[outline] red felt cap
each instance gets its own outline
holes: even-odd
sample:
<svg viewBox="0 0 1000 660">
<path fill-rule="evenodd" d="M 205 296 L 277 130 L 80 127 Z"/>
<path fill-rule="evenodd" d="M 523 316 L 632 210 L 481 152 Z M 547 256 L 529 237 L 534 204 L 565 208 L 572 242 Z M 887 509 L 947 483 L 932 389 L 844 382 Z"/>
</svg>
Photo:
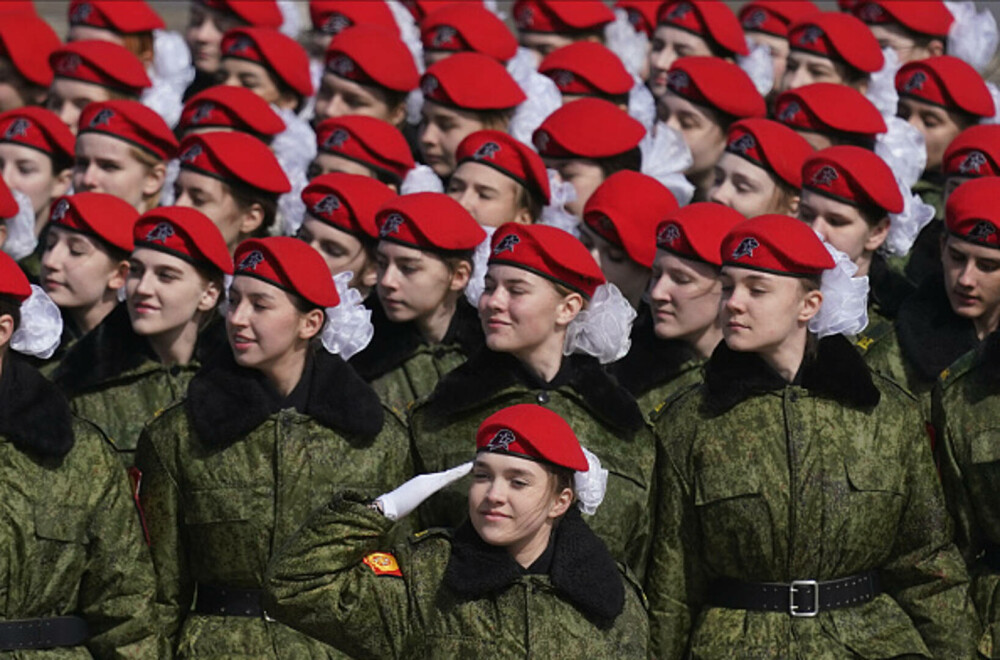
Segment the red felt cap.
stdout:
<svg viewBox="0 0 1000 660">
<path fill-rule="evenodd" d="M 946 175 L 962 176 L 967 177 L 1000 176 L 1000 125 L 976 125 L 962 131 L 949 145 L 945 152 L 943 160 L 943 170 Z"/>
<path fill-rule="evenodd" d="M 50 211 L 49 224 L 93 236 L 116 248 L 129 254 L 133 249 L 133 227 L 139 215 L 133 206 L 118 197 L 106 193 L 83 192 L 72 195 L 62 196 L 53 201 Z"/>
<path fill-rule="evenodd" d="M 233 258 L 236 277 L 240 275 L 254 277 L 297 295 L 317 307 L 326 308 L 338 306 L 340 299 L 327 265 L 320 253 L 298 238 L 277 236 L 258 239 L 248 239 L 239 244 Z"/>
<path fill-rule="evenodd" d="M 558 228 L 541 224 L 529 225 L 509 222 L 500 226 L 492 236 L 489 264 L 510 265 L 527 270 L 578 292 L 589 299 L 593 296 L 598 286 L 607 282 L 602 271 L 586 247 L 570 233 Z"/>
<path fill-rule="evenodd" d="M 346 29 L 332 39 L 325 55 L 326 72 L 363 84 L 376 85 L 397 91 L 408 92 L 416 88 L 419 82 L 419 74 L 410 51 L 397 35 L 375 25 L 357 25 Z"/>
<path fill-rule="evenodd" d="M 819 276 L 824 270 L 833 268 L 835 263 L 821 240 L 809 225 L 788 215 L 767 214 L 748 219 L 734 226 L 722 241 L 721 256 L 723 265 L 734 266 L 775 273 L 796 276 Z"/>
<path fill-rule="evenodd" d="M 130 34 L 148 32 L 166 27 L 164 22 L 148 3 L 142 0 L 71 0 L 69 4 L 68 17 L 70 26 L 85 26 L 103 29 L 122 34 Z"/>
<path fill-rule="evenodd" d="M 552 79 L 563 94 L 622 96 L 629 93 L 635 83 L 618 56 L 601 44 L 589 41 L 578 41 L 555 50 L 543 59 L 537 70 Z"/>
<path fill-rule="evenodd" d="M 739 18 L 744 31 L 760 32 L 786 38 L 791 25 L 820 10 L 810 0 L 751 0 L 740 9 Z"/>
<path fill-rule="evenodd" d="M 396 194 L 384 184 L 373 178 L 360 175 L 343 173 L 330 173 L 314 178 L 303 191 L 301 197 L 306 207 L 307 214 L 330 225 L 361 238 L 378 239 L 379 234 L 375 219 L 378 209 L 396 198 Z"/>
<path fill-rule="evenodd" d="M 880 70 L 884 63 L 884 58 L 878 43 L 868 26 L 852 15 L 839 12 L 819 12 L 797 22 L 791 26 L 788 37 L 791 49 L 821 56 L 834 61 L 842 61 L 854 68 L 865 73 L 872 73 Z"/>
<path fill-rule="evenodd" d="M 5 253 L 0 252 L 0 295 L 15 299 L 19 304 L 31 296 L 32 290 L 29 281 L 16 261 Z"/>
<path fill-rule="evenodd" d="M 934 104 L 950 110 L 958 110 L 981 117 L 992 117 L 995 112 L 994 101 L 982 77 L 971 65 L 956 57 L 944 55 L 907 63 L 896 74 L 896 88 L 899 95 Z"/>
<path fill-rule="evenodd" d="M 422 43 L 425 51 L 446 51 L 450 52 L 473 51 L 492 57 L 498 61 L 505 62 L 513 58 L 517 50 L 517 40 L 502 20 L 480 3 L 455 2 L 436 10 L 420 22 Z"/>
<path fill-rule="evenodd" d="M 503 65 L 493 58 L 479 53 L 461 52 L 439 61 L 430 66 L 420 81 L 420 87 L 425 99 L 446 105 L 468 110 L 493 110 L 513 108 L 526 100 L 525 94 Z"/>
<path fill-rule="evenodd" d="M 259 27 L 280 28 L 283 23 L 283 17 L 276 0 L 193 0 L 197 3 L 217 11 L 233 15 L 248 25 Z"/>
<path fill-rule="evenodd" d="M 587 471 L 589 467 L 587 459 L 575 434 L 569 424 L 556 412 L 537 404 L 517 404 L 500 410 L 487 417 L 478 428 L 476 435 L 477 452 L 499 453 L 520 456 L 576 471 Z"/>
<path fill-rule="evenodd" d="M 658 0 L 617 0 L 613 6 L 622 9 L 626 12 L 629 22 L 637 32 L 643 32 L 651 38 L 657 23 L 657 14 L 660 3 Z"/>
<path fill-rule="evenodd" d="M 481 0 L 405 0 L 401 0 L 401 4 L 409 10 L 415 21 L 419 24 L 423 19 L 442 7 L 453 4 L 457 1 L 460 1 L 466 4 L 482 4 Z"/>
<path fill-rule="evenodd" d="M 837 0 L 837 4 L 841 11 L 848 12 L 853 12 L 853 9 L 863 0 Z"/>
<path fill-rule="evenodd" d="M 453 252 L 474 250 L 487 236 L 481 227 L 459 203 L 442 193 L 423 192 L 404 195 L 391 199 L 380 207 L 376 215 L 379 239 L 425 250 Z"/>
<path fill-rule="evenodd" d="M 387 30 L 392 33 L 398 35 L 398 26 L 388 5 L 382 0 L 309 0 L 309 11 L 313 29 L 319 32 L 330 35 L 336 35 L 348 27 L 364 24 L 377 26 Z"/>
<path fill-rule="evenodd" d="M 587 227 L 612 244 L 623 248 L 631 260 L 647 268 L 652 268 L 656 247 L 653 237 L 662 218 L 678 209 L 677 201 L 669 190 L 654 178 L 634 171 L 623 170 L 615 173 L 603 181 L 587 201 L 584 209 L 583 220 Z"/>
<path fill-rule="evenodd" d="M 290 183 L 275 156 L 266 145 L 259 140 L 245 133 L 221 131 L 190 135 L 184 138 L 180 145 L 178 158 L 182 169 L 188 169 L 226 181 L 235 181 L 267 193 L 281 194 L 291 191 Z"/>
<path fill-rule="evenodd" d="M 814 149 L 803 137 L 787 126 L 772 120 L 755 118 L 742 120 L 732 125 L 728 131 L 726 151 L 741 157 L 771 173 L 798 191 L 802 183 L 801 175 L 802 167 L 807 158 L 813 154 Z"/>
<path fill-rule="evenodd" d="M 523 32 L 558 33 L 571 33 L 589 30 L 597 30 L 614 20 L 614 13 L 600 0 L 515 0 L 512 11 L 516 27 Z"/>
<path fill-rule="evenodd" d="M 746 220 L 743 215 L 731 208 L 714 202 L 698 202 L 679 208 L 667 215 L 659 224 L 656 231 L 656 248 L 677 254 L 684 258 L 705 262 L 717 266 L 721 266 L 721 244 L 726 235 L 738 224 Z"/>
<path fill-rule="evenodd" d="M 749 53 L 740 21 L 729 7 L 720 0 L 668 0 L 661 5 L 658 16 L 658 23 L 678 28 L 697 35 L 708 41 L 712 42 L 728 54 L 746 55 Z"/>
<path fill-rule="evenodd" d="M 476 162 L 490 167 L 515 180 L 545 205 L 549 203 L 550 191 L 547 171 L 541 157 L 531 148 L 504 132 L 492 130 L 484 130 L 469 134 L 459 145 L 456 151 L 456 160 L 459 165 L 467 161 Z"/>
<path fill-rule="evenodd" d="M 229 253 L 227 245 L 218 227 L 202 212 L 188 207 L 168 206 L 153 209 L 142 214 L 135 223 L 133 231 L 134 248 L 146 248 L 158 250 L 181 258 L 198 266 L 210 266 L 224 274 L 233 275 L 233 261 Z"/>
<path fill-rule="evenodd" d="M 313 94 L 308 55 L 304 49 L 297 41 L 271 28 L 251 27 L 239 27 L 227 31 L 223 38 L 221 46 L 222 58 L 228 57 L 246 60 L 264 66 L 286 85 L 301 96 L 307 97 Z"/>
<path fill-rule="evenodd" d="M 624 153 L 638 147 L 646 132 L 644 126 L 619 107 L 608 101 L 588 96 L 565 104 L 551 113 L 533 133 L 532 141 L 541 156 L 559 158 L 606 158 Z"/>
<path fill-rule="evenodd" d="M 762 117 L 766 116 L 766 104 L 750 77 L 737 64 L 715 57 L 685 57 L 677 60 L 672 64 L 668 73 L 667 87 L 669 91 L 696 104 L 711 108 L 737 118 Z"/>
<path fill-rule="evenodd" d="M 55 76 L 83 81 L 120 91 L 133 96 L 139 96 L 142 90 L 151 86 L 151 82 L 141 61 L 124 47 L 114 43 L 103 41 L 84 40 L 65 44 L 50 55 L 49 61 Z"/>
<path fill-rule="evenodd" d="M 1000 207 L 996 202 L 1000 197 L 1000 177 L 983 177 L 963 183 L 952 192 L 946 203 L 946 228 L 951 235 L 966 241 L 985 246 L 1000 249 Z"/>
<path fill-rule="evenodd" d="M 259 136 L 271 137 L 285 130 L 284 122 L 265 100 L 247 88 L 227 85 L 218 85 L 209 88 L 193 96 L 185 105 L 178 126 L 178 132 L 182 134 L 190 129 L 211 128 L 229 128 Z"/>
<path fill-rule="evenodd" d="M 19 14 L 15 15 L 4 15 L 0 23 L 0 56 L 9 59 L 19 74 L 29 82 L 47 88 L 53 80 L 53 73 L 49 58 L 61 45 L 59 38 L 46 21 L 32 14 Z"/>
<path fill-rule="evenodd" d="M 776 120 L 794 129 L 824 133 L 847 133 L 874 139 L 875 135 L 886 132 L 887 128 L 881 113 L 863 94 L 847 86 L 831 83 L 816 83 L 786 91 L 779 95 L 775 102 L 774 116 Z"/>
<path fill-rule="evenodd" d="M 0 114 L 0 142 L 8 142 L 34 148 L 45 153 L 54 159 L 73 159 L 75 152 L 75 137 L 63 121 L 56 115 L 50 111 L 40 107 L 26 106 Z"/>
<path fill-rule="evenodd" d="M 0 178 L 0 219 L 8 219 L 14 217 L 19 211 L 19 206 L 17 201 L 7 184 Z"/>
<path fill-rule="evenodd" d="M 103 134 L 118 138 L 148 152 L 162 160 L 168 160 L 174 156 L 178 143 L 172 131 L 160 115 L 138 101 L 122 100 L 113 100 L 102 102 L 90 103 L 83 110 L 78 121 L 78 135 L 90 132 Z"/>
<path fill-rule="evenodd" d="M 863 0 L 854 4 L 852 12 L 864 22 L 873 25 L 896 23 L 914 32 L 921 34 L 946 38 L 955 19 L 942 0 Z"/>
<path fill-rule="evenodd" d="M 353 115 L 326 119 L 316 127 L 317 144 L 318 150 L 343 157 L 392 176 L 399 184 L 415 165 L 408 143 L 398 128 L 384 121 L 366 116 Z"/>
<path fill-rule="evenodd" d="M 869 150 L 854 146 L 833 146 L 815 153 L 804 164 L 802 170 L 802 188 L 857 206 L 874 206 L 888 213 L 899 213 L 903 210 L 904 202 L 892 171 L 882 158 Z"/>
</svg>

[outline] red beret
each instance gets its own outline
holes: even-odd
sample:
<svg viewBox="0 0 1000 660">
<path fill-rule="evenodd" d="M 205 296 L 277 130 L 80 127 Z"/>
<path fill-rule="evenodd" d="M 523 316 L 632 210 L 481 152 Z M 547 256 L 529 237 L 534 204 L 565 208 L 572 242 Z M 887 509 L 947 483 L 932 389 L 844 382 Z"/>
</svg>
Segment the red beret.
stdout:
<svg viewBox="0 0 1000 660">
<path fill-rule="evenodd" d="M 652 268 L 656 247 L 654 239 L 657 226 L 663 217 L 677 209 L 678 205 L 672 193 L 655 178 L 633 171 L 623 170 L 613 174 L 602 182 L 586 203 L 582 219 L 589 228 L 610 243 L 623 248 L 631 260 L 647 268 Z"/>
<path fill-rule="evenodd" d="M 5 253 L 0 252 L 0 296 L 10 297 L 20 303 L 32 295 L 32 290 L 29 281 L 20 267 L 10 256 Z"/>
<path fill-rule="evenodd" d="M 307 97 L 313 94 L 308 55 L 302 46 L 293 39 L 271 28 L 249 27 L 241 27 L 228 30 L 223 38 L 221 48 L 222 56 L 246 60 L 263 66 L 273 73 L 277 78 L 299 95 Z"/>
<path fill-rule="evenodd" d="M 837 12 L 819 12 L 792 25 L 789 31 L 789 41 L 791 49 L 822 56 L 834 61 L 842 61 L 855 69 L 867 73 L 872 73 L 880 70 L 884 63 L 884 57 L 877 41 L 868 26 L 855 17 L 848 14 Z"/>
<path fill-rule="evenodd" d="M 419 82 L 419 74 L 410 51 L 397 35 L 373 25 L 358 25 L 346 29 L 333 38 L 325 54 L 326 72 L 363 84 L 375 85 L 402 92 L 408 92 L 416 88 Z"/>
<path fill-rule="evenodd" d="M 388 5 L 382 0 L 309 0 L 309 11 L 312 25 L 314 30 L 330 35 L 336 35 L 348 27 L 361 24 L 376 25 L 398 35 L 398 26 Z"/>
<path fill-rule="evenodd" d="M 408 143 L 397 127 L 379 119 L 357 115 L 349 115 L 325 120 L 316 127 L 317 145 L 319 151 L 333 154 L 348 159 L 392 176 L 399 184 L 415 165 Z"/>
<path fill-rule="evenodd" d="M 896 23 L 916 33 L 946 38 L 955 19 L 942 0 L 863 0 L 854 4 L 853 13 L 866 23 L 875 25 L 890 23 Z"/>
<path fill-rule="evenodd" d="M 168 160 L 174 156 L 178 143 L 172 131 L 160 115 L 138 101 L 122 100 L 113 100 L 102 102 L 90 103 L 83 110 L 78 121 L 78 135 L 90 132 L 105 134 L 120 139 L 144 150 L 162 160 Z"/>
<path fill-rule="evenodd" d="M 526 100 L 525 94 L 503 65 L 493 58 L 479 53 L 461 51 L 430 66 L 419 82 L 425 99 L 446 105 L 469 110 L 494 110 L 512 108 Z"/>
<path fill-rule="evenodd" d="M 608 101 L 588 96 L 565 104 L 550 114 L 533 134 L 532 141 L 541 156 L 559 158 L 585 158 L 596 159 L 612 157 L 636 149 L 646 132 L 644 126 L 619 107 Z"/>
<path fill-rule="evenodd" d="M 962 131 L 949 145 L 945 152 L 943 160 L 944 164 L 943 168 L 944 174 L 970 177 L 993 176 L 1000 176 L 1000 125 L 976 125 Z"/>
<path fill-rule="evenodd" d="M 172 206 L 154 208 L 142 214 L 135 223 L 133 233 L 135 248 L 146 248 L 158 250 L 178 257 L 197 266 L 210 266 L 230 276 L 233 272 L 233 262 L 224 239 L 218 227 L 203 213 L 192 208 Z"/>
<path fill-rule="evenodd" d="M 456 162 L 460 164 L 467 161 L 477 162 L 492 168 L 515 180 L 546 206 L 549 202 L 550 192 L 547 170 L 540 156 L 531 148 L 504 132 L 492 130 L 482 130 L 471 134 L 462 140 L 456 151 Z"/>
<path fill-rule="evenodd" d="M 837 4 L 841 11 L 848 12 L 852 12 L 853 10 L 862 0 L 837 0 Z"/>
<path fill-rule="evenodd" d="M 85 26 L 103 29 L 122 34 L 130 34 L 148 32 L 166 27 L 159 15 L 144 0 L 70 0 L 68 15 L 70 26 Z"/>
<path fill-rule="evenodd" d="M 14 217 L 19 211 L 19 206 L 17 201 L 7 184 L 0 177 L 0 219 L 8 219 Z"/>
<path fill-rule="evenodd" d="M 728 131 L 726 151 L 739 156 L 761 167 L 798 191 L 801 187 L 802 181 L 801 177 L 802 167 L 807 158 L 814 153 L 814 149 L 803 137 L 787 126 L 772 120 L 755 118 L 738 121 Z"/>
<path fill-rule="evenodd" d="M 58 198 L 51 205 L 49 224 L 93 236 L 114 247 L 128 253 L 133 250 L 133 227 L 139 215 L 135 208 L 120 198 L 106 193 L 83 192 Z"/>
<path fill-rule="evenodd" d="M 739 18 L 744 31 L 760 32 L 786 38 L 791 25 L 820 10 L 810 0 L 751 0 L 742 7 L 739 14 Z"/>
<path fill-rule="evenodd" d="M 322 256 L 306 243 L 296 238 L 279 236 L 259 239 L 248 239 L 239 244 L 234 255 L 235 274 L 253 277 L 274 285 L 288 292 L 299 296 L 315 306 L 323 308 L 335 307 L 340 301 L 334 281 Z"/>
<path fill-rule="evenodd" d="M 966 182 L 957 187 L 948 198 L 946 205 L 946 228 L 950 234 L 966 241 L 985 246 L 1000 249 L 1000 206 L 996 203 L 1000 196 L 1000 178 L 992 177 L 985 177 Z"/>
<path fill-rule="evenodd" d="M 182 169 L 189 169 L 224 181 L 240 183 L 267 193 L 279 194 L 291 191 L 290 183 L 275 156 L 265 144 L 248 134 L 236 132 L 209 132 L 209 133 L 189 135 L 181 142 L 178 156 Z"/>
<path fill-rule="evenodd" d="M 39 86 L 47 87 L 52 83 L 53 75 L 50 57 L 61 45 L 59 38 L 46 21 L 32 14 L 19 15 L 4 15 L 0 23 L 0 56 L 9 59 L 19 74 L 29 82 Z"/>
<path fill-rule="evenodd" d="M 422 43 L 425 51 L 447 51 L 451 52 L 470 51 L 481 53 L 502 62 L 512 59 L 516 54 L 518 44 L 516 39 L 504 22 L 482 4 L 474 3 L 455 2 L 436 10 L 420 22 Z"/>
<path fill-rule="evenodd" d="M 537 70 L 552 79 L 563 94 L 622 96 L 629 93 L 634 84 L 632 77 L 625 68 L 618 56 L 601 44 L 589 41 L 578 41 L 555 50 L 543 59 Z"/>
<path fill-rule="evenodd" d="M 738 224 L 746 220 L 743 215 L 731 208 L 714 202 L 698 202 L 677 209 L 665 217 L 659 224 L 656 231 L 656 247 L 685 258 L 704 262 L 721 267 L 721 244 L 726 235 Z"/>
<path fill-rule="evenodd" d="M 122 46 L 111 42 L 86 40 L 66 44 L 53 52 L 50 56 L 49 60 L 55 76 L 83 81 L 120 91 L 133 96 L 139 96 L 142 90 L 151 86 L 151 82 L 147 75 L 144 67 L 138 58 Z"/>
<path fill-rule="evenodd" d="M 593 257 L 584 245 L 570 233 L 555 227 L 537 224 L 529 225 L 509 222 L 500 226 L 492 237 L 489 264 L 510 265 L 527 270 L 578 292 L 590 299 L 598 287 L 607 281 Z"/>
<path fill-rule="evenodd" d="M 896 75 L 896 88 L 899 95 L 934 104 L 950 110 L 957 110 L 981 117 L 992 117 L 995 112 L 995 105 L 988 88 L 980 75 L 973 67 L 957 57 L 943 55 L 905 64 Z"/>
<path fill-rule="evenodd" d="M 378 239 L 379 234 L 375 219 L 376 214 L 380 207 L 396 198 L 396 194 L 384 184 L 373 178 L 360 175 L 343 173 L 330 173 L 314 178 L 303 191 L 301 196 L 308 214 L 328 224 L 360 238 Z"/>
<path fill-rule="evenodd" d="M 438 9 L 453 4 L 457 1 L 461 1 L 465 4 L 482 4 L 481 0 L 401 0 L 401 2 L 410 12 L 414 19 L 418 24 L 426 17 Z"/>
<path fill-rule="evenodd" d="M 512 11 L 515 23 L 519 31 L 549 33 L 570 33 L 598 29 L 615 20 L 614 13 L 600 0 L 515 0 Z"/>
<path fill-rule="evenodd" d="M 622 9 L 626 12 L 629 22 L 637 32 L 643 32 L 651 38 L 657 22 L 657 12 L 660 4 L 658 0 L 617 0 L 613 6 Z"/>
<path fill-rule="evenodd" d="M 487 236 L 481 227 L 459 203 L 442 193 L 422 192 L 395 197 L 381 206 L 376 215 L 380 239 L 424 250 L 453 252 L 474 250 Z"/>
<path fill-rule="evenodd" d="M 556 412 L 537 404 L 517 404 L 500 410 L 487 417 L 478 428 L 476 435 L 477 452 L 483 451 L 521 456 L 576 471 L 588 471 L 589 465 L 580 444 L 570 425 Z"/>
<path fill-rule="evenodd" d="M 881 113 L 863 94 L 847 86 L 833 83 L 816 83 L 783 92 L 776 98 L 774 116 L 776 120 L 794 129 L 826 133 L 836 132 L 853 134 L 873 138 L 877 134 L 886 132 L 887 128 Z"/>
<path fill-rule="evenodd" d="M 728 6 L 719 0 L 668 0 L 659 7 L 658 23 L 678 28 L 699 36 L 716 45 L 728 54 L 746 55 L 749 53 L 742 28 L 736 16 Z"/>
<path fill-rule="evenodd" d="M 775 214 L 767 214 L 746 220 L 734 226 L 722 241 L 721 256 L 723 264 L 767 272 L 797 276 L 819 276 L 824 270 L 833 268 L 835 263 L 821 240 L 809 225 L 790 216 Z"/>
<path fill-rule="evenodd" d="M 874 206 L 888 213 L 899 213 L 903 210 L 904 202 L 890 167 L 874 152 L 855 146 L 833 146 L 816 153 L 805 162 L 802 169 L 802 188 L 857 206 Z"/>
<path fill-rule="evenodd" d="M 197 3 L 217 11 L 233 15 L 244 22 L 252 26 L 261 27 L 277 28 L 281 27 L 284 21 L 283 16 L 275 0 L 195 0 Z"/>
<path fill-rule="evenodd" d="M 45 153 L 54 159 L 73 159 L 75 152 L 75 136 L 59 117 L 50 111 L 40 107 L 26 106 L 0 114 L 0 142 L 8 142 L 34 148 Z"/>
<path fill-rule="evenodd" d="M 180 134 L 190 129 L 207 128 L 230 128 L 257 136 L 271 137 L 285 130 L 285 123 L 266 101 L 250 90 L 239 86 L 216 85 L 197 94 L 186 102 L 177 129 Z"/>
<path fill-rule="evenodd" d="M 677 60 L 669 68 L 667 86 L 668 90 L 696 104 L 711 108 L 737 118 L 762 117 L 766 116 L 766 104 L 750 77 L 737 65 L 717 57 L 685 57 Z"/>
</svg>

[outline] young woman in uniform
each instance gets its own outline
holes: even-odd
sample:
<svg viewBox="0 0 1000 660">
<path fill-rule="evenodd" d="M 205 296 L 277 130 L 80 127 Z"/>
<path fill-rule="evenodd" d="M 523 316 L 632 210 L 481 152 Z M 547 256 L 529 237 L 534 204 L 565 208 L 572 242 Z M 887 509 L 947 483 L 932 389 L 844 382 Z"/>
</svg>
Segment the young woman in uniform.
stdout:
<svg viewBox="0 0 1000 660">
<path fill-rule="evenodd" d="M 783 92 L 776 97 L 773 115 L 775 120 L 791 128 L 805 139 L 816 150 L 831 146 L 848 145 L 874 150 L 877 136 L 887 132 L 886 122 L 876 106 L 864 95 L 849 87 L 834 83 L 815 83 Z"/>
<path fill-rule="evenodd" d="M 224 76 L 223 84 L 247 88 L 269 103 L 281 109 L 298 112 L 307 98 L 313 95 L 312 82 L 310 78 L 308 57 L 303 47 L 297 42 L 284 34 L 268 28 L 241 27 L 229 30 L 224 36 L 221 45 L 222 54 L 221 71 Z"/>
<path fill-rule="evenodd" d="M 879 71 L 884 66 L 884 58 L 877 41 L 865 24 L 854 16 L 835 11 L 823 12 L 817 11 L 791 25 L 788 38 L 790 46 L 786 69 L 783 76 L 775 80 L 775 89 L 780 92 L 819 82 L 838 84 L 850 87 L 862 93 L 867 92 L 870 82 L 870 75 Z"/>
<path fill-rule="evenodd" d="M 398 128 L 382 120 L 361 115 L 346 115 L 325 120 L 316 125 L 317 155 L 308 168 L 307 176 L 310 180 L 324 174 L 339 172 L 369 176 L 381 182 L 397 193 L 407 174 L 415 165 L 408 143 Z"/>
<path fill-rule="evenodd" d="M 591 0 L 569 3 L 550 0 L 516 0 L 511 10 L 518 35 L 518 43 L 533 55 L 535 65 L 556 49 L 580 41 L 604 42 L 604 27 L 615 20 L 614 14 L 604 3 Z"/>
</svg>

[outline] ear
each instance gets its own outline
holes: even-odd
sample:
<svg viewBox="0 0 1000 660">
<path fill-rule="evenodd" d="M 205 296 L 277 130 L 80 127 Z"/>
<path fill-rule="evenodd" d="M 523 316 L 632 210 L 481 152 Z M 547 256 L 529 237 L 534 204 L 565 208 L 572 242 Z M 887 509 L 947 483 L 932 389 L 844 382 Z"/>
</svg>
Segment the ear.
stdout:
<svg viewBox="0 0 1000 660">
<path fill-rule="evenodd" d="M 569 488 L 564 488 L 556 497 L 555 501 L 549 511 L 548 516 L 551 519 L 555 519 L 565 515 L 569 508 L 573 503 L 573 491 Z"/>
<path fill-rule="evenodd" d="M 301 316 L 298 335 L 300 339 L 308 340 L 318 335 L 322 330 L 325 319 L 325 314 L 322 310 L 314 308 Z"/>
<path fill-rule="evenodd" d="M 402 103 L 394 108 L 390 109 L 387 121 L 395 126 L 401 127 L 406 117 L 406 103 Z"/>
<path fill-rule="evenodd" d="M 69 190 L 72 180 L 73 168 L 67 168 L 60 171 L 54 175 L 51 191 L 53 198 L 67 194 Z"/>
<path fill-rule="evenodd" d="M 258 203 L 254 203 L 248 208 L 240 211 L 241 215 L 239 221 L 239 232 L 241 236 L 247 236 L 251 235 L 264 223 L 265 213 L 263 206 Z"/>
<path fill-rule="evenodd" d="M 153 196 L 162 190 L 165 181 L 166 171 L 166 164 L 161 162 L 150 167 L 145 177 L 142 189 L 143 195 L 145 197 Z"/>
<path fill-rule="evenodd" d="M 562 298 L 557 308 L 556 324 L 563 327 L 568 326 L 578 315 L 582 311 L 584 304 L 583 296 L 578 293 L 574 292 Z"/>
<path fill-rule="evenodd" d="M 8 346 L 14 331 L 14 321 L 12 316 L 7 314 L 0 316 L 0 346 L 5 350 Z"/>
<path fill-rule="evenodd" d="M 940 56 L 945 54 L 945 45 L 943 41 L 939 39 L 932 39 L 927 48 L 928 51 L 932 57 Z"/>
<path fill-rule="evenodd" d="M 208 285 L 202 294 L 196 309 L 201 312 L 209 311 L 215 308 L 219 301 L 222 294 L 220 286 L 214 281 L 209 281 Z"/>
<path fill-rule="evenodd" d="M 8 228 L 6 222 L 0 222 L 0 248 L 2 248 L 6 241 L 8 236 Z"/>
<path fill-rule="evenodd" d="M 869 252 L 873 252 L 883 245 L 887 237 L 890 226 L 890 217 L 884 216 L 875 226 L 870 229 L 869 236 L 864 245 L 864 249 Z"/>
<path fill-rule="evenodd" d="M 451 279 L 449 289 L 452 291 L 460 291 L 464 289 L 471 279 L 472 267 L 468 261 L 463 259 L 458 261 L 457 265 L 451 275 Z"/>
<path fill-rule="evenodd" d="M 377 267 L 374 260 L 368 259 L 363 268 L 359 280 L 362 285 L 370 289 L 376 286 L 378 280 Z"/>
<path fill-rule="evenodd" d="M 798 318 L 799 323 L 805 324 L 815 316 L 819 311 L 822 304 L 823 296 L 820 290 L 811 290 L 806 292 L 803 298 L 802 305 Z"/>
<path fill-rule="evenodd" d="M 107 288 L 113 291 L 116 291 L 125 285 L 129 269 L 129 262 L 126 260 L 122 260 L 116 265 L 113 273 L 107 284 Z"/>
<path fill-rule="evenodd" d="M 519 224 L 533 224 L 534 221 L 530 213 L 528 208 L 522 206 L 516 213 L 512 220 L 512 222 Z"/>
<path fill-rule="evenodd" d="M 280 94 L 278 99 L 275 103 L 276 106 L 282 109 L 286 109 L 294 112 L 299 103 L 299 101 L 295 94 L 288 92 L 284 92 Z"/>
<path fill-rule="evenodd" d="M 801 199 L 801 195 L 795 195 L 787 200 L 787 209 L 786 214 L 792 216 L 797 216 Z"/>
</svg>

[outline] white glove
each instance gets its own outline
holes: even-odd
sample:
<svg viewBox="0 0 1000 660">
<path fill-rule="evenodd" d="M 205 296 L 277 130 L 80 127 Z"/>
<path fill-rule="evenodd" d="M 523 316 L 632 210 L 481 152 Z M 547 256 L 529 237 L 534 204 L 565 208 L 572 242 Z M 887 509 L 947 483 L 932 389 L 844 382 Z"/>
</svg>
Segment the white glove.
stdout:
<svg viewBox="0 0 1000 660">
<path fill-rule="evenodd" d="M 406 516 L 419 506 L 426 499 L 438 491 L 468 474 L 473 466 L 473 460 L 442 472 L 423 474 L 412 478 L 394 490 L 378 497 L 375 501 L 380 507 L 385 517 L 391 520 L 397 520 Z"/>
</svg>

